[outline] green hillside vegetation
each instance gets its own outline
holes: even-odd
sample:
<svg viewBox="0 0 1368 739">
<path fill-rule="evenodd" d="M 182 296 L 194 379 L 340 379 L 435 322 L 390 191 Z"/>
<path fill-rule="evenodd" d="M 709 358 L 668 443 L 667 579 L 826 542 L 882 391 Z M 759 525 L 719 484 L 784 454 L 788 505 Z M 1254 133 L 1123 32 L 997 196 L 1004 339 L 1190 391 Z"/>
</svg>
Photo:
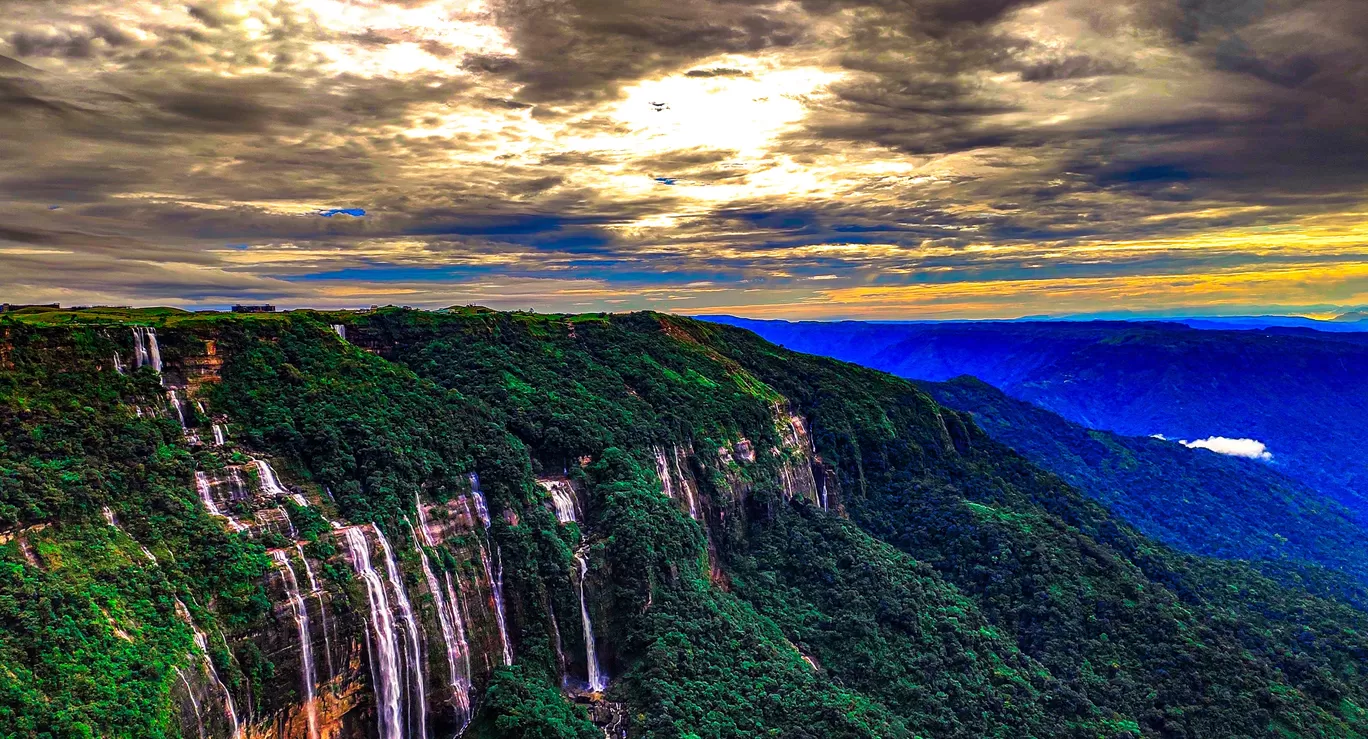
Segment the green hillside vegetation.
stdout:
<svg viewBox="0 0 1368 739">
<path fill-rule="evenodd" d="M 974 378 L 959 378 L 943 383 L 917 383 L 940 403 L 972 414 L 975 422 L 990 435 L 1088 494 L 1145 534 L 1186 552 L 1221 558 L 1250 560 L 1260 569 L 1280 577 L 1299 577 L 1309 586 L 1349 598 L 1362 607 L 1368 603 L 1368 531 L 1348 509 L 1261 462 L 1230 457 L 1148 437 L 1130 437 L 1084 428 L 1044 409 L 1014 398 Z"/>
<path fill-rule="evenodd" d="M 500 546 L 516 664 L 496 671 L 468 734 L 479 737 L 589 737 L 602 734 L 560 693 L 550 613 L 573 614 L 572 551 L 586 542 L 611 699 L 622 706 L 632 737 L 910 737 L 1363 736 L 1368 702 L 1368 615 L 1242 565 L 1178 553 L 1143 535 L 1060 478 L 1043 471 L 904 380 L 842 363 L 788 352 L 739 330 L 659 314 L 543 316 L 472 309 L 438 313 L 390 309 L 364 313 L 295 312 L 267 317 L 186 314 L 138 315 L 157 326 L 170 365 L 213 338 L 226 362 L 206 396 L 212 412 L 228 414 L 234 439 L 282 460 L 292 476 L 333 493 L 337 514 L 352 522 L 374 521 L 399 539 L 416 495 L 440 501 L 458 493 L 475 470 L 494 514 L 491 535 Z M 276 665 L 237 636 L 266 627 L 262 544 L 227 532 L 197 504 L 192 480 L 197 461 L 174 421 L 131 414 L 129 403 L 158 404 L 161 390 L 150 370 L 119 375 L 108 365 L 115 349 L 129 356 L 128 331 L 107 315 L 56 323 L 37 315 L 0 318 L 6 353 L 0 358 L 0 526 L 46 548 L 33 563 L 17 538 L 0 547 L 0 563 L 10 573 L 0 591 L 0 722 L 19 736 L 173 736 L 179 731 L 169 694 L 174 668 L 186 665 L 188 632 L 174 616 L 178 596 L 213 639 L 216 662 L 228 683 L 268 700 Z M 817 450 L 840 484 L 834 511 L 782 496 L 778 457 L 763 453 L 745 467 L 721 459 L 716 449 L 744 437 L 762 451 L 781 444 L 774 420 L 779 401 L 807 419 Z M 700 523 L 663 495 L 653 467 L 653 446 L 691 446 L 707 514 Z M 587 508 L 582 525 L 558 526 L 533 475 L 566 470 L 582 487 Z M 560 628 L 567 657 L 581 660 L 585 647 L 574 629 Z M 109 505 L 135 543 L 102 522 Z M 82 650 L 98 652 L 112 667 L 91 670 Z M 723 470 L 746 479 L 744 496 L 725 483 Z M 331 322 L 347 325 L 347 342 L 329 330 Z M 331 547 L 326 527 L 309 533 Z"/>
</svg>

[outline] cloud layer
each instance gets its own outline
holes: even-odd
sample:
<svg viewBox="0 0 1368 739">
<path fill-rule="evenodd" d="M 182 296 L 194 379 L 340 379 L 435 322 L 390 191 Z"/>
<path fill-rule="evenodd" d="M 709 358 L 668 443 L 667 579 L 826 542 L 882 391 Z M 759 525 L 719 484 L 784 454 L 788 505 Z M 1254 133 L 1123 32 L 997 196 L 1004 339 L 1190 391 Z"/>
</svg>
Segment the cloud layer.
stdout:
<svg viewBox="0 0 1368 739">
<path fill-rule="evenodd" d="M 1215 436 L 1189 442 L 1185 440 L 1179 442 L 1190 448 L 1197 448 L 1206 449 L 1221 454 L 1265 461 L 1270 461 L 1273 457 L 1262 442 L 1247 438 L 1231 438 Z"/>
<path fill-rule="evenodd" d="M 447 304 L 477 302 L 508 308 L 587 310 L 640 308 L 811 317 L 999 316 L 1126 309 L 1141 311 L 1319 310 L 1368 303 L 1368 16 L 1350 0 L 1050 0 L 807 1 L 706 0 L 209 0 L 36 0 L 6 3 L 0 31 L 0 264 L 7 300 L 212 305 L 269 298 L 283 305 Z"/>
</svg>

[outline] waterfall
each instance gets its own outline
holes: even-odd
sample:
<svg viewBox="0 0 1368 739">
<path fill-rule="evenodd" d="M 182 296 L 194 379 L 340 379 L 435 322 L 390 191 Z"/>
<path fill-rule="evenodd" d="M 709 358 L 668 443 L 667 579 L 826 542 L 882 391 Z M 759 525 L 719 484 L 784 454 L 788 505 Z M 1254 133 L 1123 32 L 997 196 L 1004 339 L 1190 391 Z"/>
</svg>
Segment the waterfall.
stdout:
<svg viewBox="0 0 1368 739">
<path fill-rule="evenodd" d="M 414 687 L 411 697 L 417 704 L 417 736 L 423 738 L 427 737 L 426 721 L 427 717 L 426 692 L 424 677 L 425 662 L 422 657 L 420 640 L 422 633 L 419 629 L 399 571 L 388 540 L 378 526 L 372 526 L 374 533 L 383 553 L 387 575 L 408 634 L 408 661 Z"/>
<path fill-rule="evenodd" d="M 113 362 L 115 370 L 121 375 L 125 374 L 125 368 L 117 351 L 113 352 Z"/>
<path fill-rule="evenodd" d="M 204 726 L 199 702 L 195 695 L 192 687 L 184 672 L 179 666 L 173 669 L 181 680 L 186 690 L 195 714 L 197 722 L 198 736 L 204 738 Z"/>
<path fill-rule="evenodd" d="M 227 519 L 231 530 L 235 532 L 243 531 L 245 527 L 237 521 L 235 517 L 224 513 L 219 509 L 213 497 L 211 485 L 206 473 L 202 471 L 196 471 L 195 476 L 197 490 L 210 515 Z"/>
<path fill-rule="evenodd" d="M 491 519 L 485 499 L 481 492 L 479 478 L 476 473 L 471 473 L 469 477 L 471 483 L 472 495 L 480 521 L 487 531 L 491 525 Z"/>
<path fill-rule="evenodd" d="M 156 371 L 160 374 L 162 371 L 162 363 L 157 336 L 154 328 L 145 328 L 145 335 L 148 345 L 148 353 L 152 367 Z"/>
<path fill-rule="evenodd" d="M 271 497 L 284 496 L 290 493 L 280 485 L 274 472 L 267 461 L 263 459 L 254 460 L 257 468 L 262 492 Z"/>
<path fill-rule="evenodd" d="M 657 473 L 662 485 L 662 489 L 665 495 L 670 498 L 675 498 L 669 467 L 664 450 L 656 446 L 653 450 L 655 458 Z"/>
<path fill-rule="evenodd" d="M 155 329 L 148 327 L 132 327 L 134 339 L 135 351 L 135 367 L 151 365 L 159 374 L 162 370 L 162 362 Z"/>
<path fill-rule="evenodd" d="M 577 521 L 574 493 L 568 482 L 556 480 L 550 481 L 539 481 L 539 483 L 550 495 L 558 522 L 565 523 Z"/>
<path fill-rule="evenodd" d="M 683 489 L 691 517 L 697 520 L 700 518 L 697 507 L 696 498 L 691 480 L 684 475 L 680 462 L 682 451 L 676 447 L 672 458 L 673 464 L 673 468 L 678 478 Z"/>
<path fill-rule="evenodd" d="M 369 621 L 370 660 L 378 707 L 380 739 L 404 739 L 405 735 L 401 713 L 402 691 L 396 630 L 383 583 L 371 564 L 369 544 L 361 528 L 354 527 L 341 530 L 351 556 L 353 567 L 366 585 L 371 617 Z"/>
<path fill-rule="evenodd" d="M 146 329 L 134 326 L 132 330 L 134 341 L 134 367 L 141 367 L 148 363 L 148 357 L 143 340 L 143 333 Z"/>
<path fill-rule="evenodd" d="M 331 640 L 329 632 L 329 623 L 322 591 L 318 584 L 311 566 L 301 544 L 296 543 L 295 549 L 304 567 L 310 588 L 310 594 L 314 596 L 318 604 L 325 646 L 325 656 L 328 666 L 328 679 L 330 680 L 334 677 L 335 673 L 332 661 L 332 655 Z"/>
<path fill-rule="evenodd" d="M 102 509 L 102 513 L 108 525 L 112 527 L 118 528 L 118 522 L 114 513 L 110 507 L 104 506 Z"/>
<path fill-rule="evenodd" d="M 231 467 L 229 473 L 230 499 L 235 501 L 245 499 L 249 496 L 246 485 L 239 468 L 235 467 Z"/>
<path fill-rule="evenodd" d="M 166 392 L 169 405 L 174 412 L 182 429 L 186 428 L 183 411 L 178 394 L 177 389 L 168 389 Z"/>
<path fill-rule="evenodd" d="M 346 340 L 346 326 L 342 324 L 333 324 L 330 326 L 340 339 Z"/>
<path fill-rule="evenodd" d="M 216 423 L 212 425 L 213 436 L 215 445 L 221 446 L 225 444 L 227 439 L 226 430 L 223 425 Z"/>
<path fill-rule="evenodd" d="M 290 498 L 295 504 L 302 508 L 306 508 L 310 507 L 308 500 L 303 495 L 296 493 L 291 493 Z"/>
<path fill-rule="evenodd" d="M 234 701 L 231 693 L 221 679 L 210 657 L 207 638 L 205 634 L 196 625 L 184 603 L 176 599 L 176 609 L 181 618 L 192 630 L 195 644 L 201 653 L 206 673 L 222 694 L 224 699 L 224 710 L 232 728 L 232 739 L 240 739 L 243 734 L 236 712 Z"/>
<path fill-rule="evenodd" d="M 453 693 L 453 705 L 459 711 L 462 728 L 469 722 L 469 707 L 470 671 L 468 647 L 461 618 L 450 592 L 444 593 L 431 567 L 424 545 L 433 546 L 431 538 L 426 529 L 426 517 L 420 501 L 415 499 L 423 531 L 421 536 L 414 529 L 414 547 L 419 555 L 425 579 L 435 605 L 446 651 L 449 683 Z M 415 527 L 405 518 L 411 529 Z"/>
<path fill-rule="evenodd" d="M 282 506 L 276 506 L 287 527 L 288 536 L 293 540 L 298 538 L 298 534 L 286 509 Z"/>
<path fill-rule="evenodd" d="M 185 420 L 184 408 L 182 402 L 176 389 L 168 389 L 166 392 L 168 404 L 175 414 L 184 434 L 189 442 L 193 444 L 199 444 L 199 439 L 197 433 L 188 427 Z"/>
<path fill-rule="evenodd" d="M 312 647 L 309 620 L 306 606 L 300 592 L 293 568 L 285 551 L 278 549 L 270 552 L 281 569 L 282 577 L 293 612 L 299 636 L 301 652 L 301 678 L 304 686 L 305 696 L 304 704 L 310 739 L 319 739 L 317 712 L 314 694 L 316 678 Z"/>
<path fill-rule="evenodd" d="M 582 552 L 576 552 L 575 557 L 579 567 L 579 591 L 589 685 L 590 692 L 602 692 L 606 687 L 606 680 L 599 664 L 591 620 L 585 593 L 585 581 L 588 569 L 588 563 Z"/>
<path fill-rule="evenodd" d="M 512 664 L 513 656 L 507 630 L 504 607 L 501 552 L 497 544 L 492 542 L 492 537 L 489 542 L 493 545 L 497 561 L 497 571 L 492 570 L 488 554 L 488 547 L 481 547 L 481 560 L 486 577 L 490 583 L 495 604 L 495 616 L 501 639 L 504 664 Z M 478 475 L 472 472 L 470 477 L 472 485 L 471 498 L 474 502 L 476 510 L 489 538 L 489 530 L 492 522 L 485 499 L 480 490 Z"/>
</svg>

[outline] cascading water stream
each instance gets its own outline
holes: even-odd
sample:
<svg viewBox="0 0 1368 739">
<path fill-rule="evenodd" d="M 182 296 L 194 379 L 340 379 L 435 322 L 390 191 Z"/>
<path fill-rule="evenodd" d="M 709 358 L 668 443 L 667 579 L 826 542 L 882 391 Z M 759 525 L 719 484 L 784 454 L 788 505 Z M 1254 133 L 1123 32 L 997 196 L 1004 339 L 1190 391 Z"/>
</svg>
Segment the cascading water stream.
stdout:
<svg viewBox="0 0 1368 739">
<path fill-rule="evenodd" d="M 166 393 L 168 400 L 168 404 L 175 414 L 183 431 L 186 431 L 186 426 L 183 409 L 181 405 L 181 401 L 177 390 L 173 388 L 167 390 Z"/>
<path fill-rule="evenodd" d="M 560 481 L 540 482 L 550 495 L 558 522 L 565 523 L 577 521 L 577 515 L 574 494 L 568 483 Z"/>
<path fill-rule="evenodd" d="M 417 705 L 416 715 L 418 730 L 417 737 L 427 737 L 427 710 L 424 672 L 425 662 L 422 657 L 421 640 L 422 633 L 418 626 L 389 542 L 379 527 L 371 526 L 383 553 L 387 575 L 395 596 L 395 600 L 405 625 L 408 637 L 408 664 L 414 688 L 410 697 Z"/>
<path fill-rule="evenodd" d="M 498 546 L 491 541 L 498 563 L 497 572 L 491 568 L 487 547 L 481 548 L 481 561 L 487 578 L 490 583 L 495 604 L 495 615 L 501 639 L 504 664 L 512 664 L 513 656 L 506 625 L 503 594 L 501 553 Z M 478 475 L 472 472 L 470 476 L 472 488 L 471 498 L 474 502 L 476 510 L 489 538 L 489 531 L 492 522 L 485 499 L 480 490 Z"/>
<path fill-rule="evenodd" d="M 286 496 L 290 494 L 279 482 L 273 470 L 267 461 L 262 459 L 254 460 L 257 469 L 262 492 L 269 496 L 274 497 Z"/>
<path fill-rule="evenodd" d="M 673 499 L 675 497 L 668 463 L 664 449 L 657 447 L 653 451 L 655 456 L 656 468 L 657 473 L 662 485 L 662 490 L 666 496 Z"/>
<path fill-rule="evenodd" d="M 354 527 L 341 530 L 351 556 L 353 567 L 366 586 L 371 616 L 369 620 L 371 666 L 374 679 L 378 707 L 380 739 L 404 739 L 405 735 L 402 719 L 401 706 L 403 700 L 396 630 L 382 580 L 371 564 L 369 543 L 360 527 Z"/>
<path fill-rule="evenodd" d="M 298 535 L 297 531 L 287 510 L 282 506 L 276 506 L 287 527 L 287 532 L 290 539 L 297 539 Z"/>
<path fill-rule="evenodd" d="M 673 463 L 673 468 L 678 478 L 683 489 L 691 517 L 697 520 L 700 518 L 697 506 L 696 497 L 692 483 L 689 478 L 684 475 L 683 470 L 680 464 L 680 458 L 683 454 L 677 447 L 672 459 Z"/>
<path fill-rule="evenodd" d="M 589 610 L 585 593 L 585 582 L 588 569 L 587 560 L 582 552 L 576 552 L 575 557 L 579 567 L 579 590 L 589 686 L 591 692 L 602 692 L 606 687 L 606 680 L 599 663 Z"/>
<path fill-rule="evenodd" d="M 225 428 L 220 424 L 214 423 L 212 427 L 213 436 L 215 445 L 220 446 L 225 445 L 227 438 Z"/>
<path fill-rule="evenodd" d="M 318 584 L 314 573 L 301 544 L 296 543 L 295 548 L 298 555 L 304 566 L 310 589 L 310 594 L 314 596 L 318 604 L 325 646 L 325 656 L 328 667 L 328 679 L 331 680 L 335 674 L 332 658 L 331 638 L 329 632 L 329 623 L 322 591 Z"/>
<path fill-rule="evenodd" d="M 305 697 L 304 705 L 310 739 L 318 739 L 319 735 L 315 692 L 316 676 L 307 609 L 299 589 L 297 580 L 286 551 L 277 549 L 271 552 L 273 557 L 281 569 L 282 578 L 293 613 L 298 632 L 301 652 L 301 679 L 304 687 Z"/>
<path fill-rule="evenodd" d="M 235 517 L 224 513 L 219 509 L 213 497 L 211 485 L 206 473 L 202 471 L 195 471 L 196 485 L 198 492 L 210 515 L 225 518 L 228 522 L 232 531 L 237 532 L 243 531 L 245 527 L 237 521 Z"/>
<path fill-rule="evenodd" d="M 450 597 L 451 593 L 444 593 L 431 567 L 424 545 L 433 546 L 431 538 L 427 531 L 426 517 L 420 501 L 415 499 L 422 529 L 421 535 L 414 529 L 414 547 L 419 555 L 428 588 L 433 597 L 444 642 L 447 657 L 449 682 L 453 695 L 453 706 L 459 711 L 462 728 L 469 722 L 469 707 L 470 673 L 468 646 L 460 616 Z M 415 528 L 405 519 L 411 529 Z"/>
<path fill-rule="evenodd" d="M 332 324 L 331 327 L 333 331 L 337 334 L 337 336 L 343 340 L 346 340 L 346 326 L 342 324 Z"/>
</svg>

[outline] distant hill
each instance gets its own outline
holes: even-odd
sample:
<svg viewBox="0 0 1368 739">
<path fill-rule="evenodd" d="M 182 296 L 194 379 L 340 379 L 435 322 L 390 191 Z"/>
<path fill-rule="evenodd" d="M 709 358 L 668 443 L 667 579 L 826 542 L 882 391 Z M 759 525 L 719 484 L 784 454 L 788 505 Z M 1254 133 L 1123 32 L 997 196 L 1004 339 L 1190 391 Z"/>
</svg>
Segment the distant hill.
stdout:
<svg viewBox="0 0 1368 739">
<path fill-rule="evenodd" d="M 936 381 L 972 374 L 1016 398 L 1040 405 L 1081 425 L 1133 436 L 1162 434 L 1170 438 L 1201 439 L 1213 436 L 1256 439 L 1267 445 L 1275 469 L 1316 488 L 1362 515 L 1368 515 L 1368 457 L 1361 452 L 1368 437 L 1368 333 L 1326 333 L 1293 328 L 1254 330 L 1198 330 L 1181 324 L 1157 322 L 960 322 L 907 324 L 790 322 L 714 319 L 747 328 L 792 350 L 826 355 L 911 378 Z"/>
<path fill-rule="evenodd" d="M 968 412 L 988 434 L 1081 489 L 1151 537 L 1191 553 L 1230 559 L 1248 559 L 1263 568 L 1282 573 L 1313 563 L 1342 573 L 1357 581 L 1350 598 L 1362 606 L 1368 581 L 1368 532 L 1346 508 L 1264 464 L 1147 437 L 1129 437 L 1083 427 L 1042 408 L 1013 398 L 974 377 L 959 377 L 943 383 L 917 383 L 941 405 Z"/>
</svg>

